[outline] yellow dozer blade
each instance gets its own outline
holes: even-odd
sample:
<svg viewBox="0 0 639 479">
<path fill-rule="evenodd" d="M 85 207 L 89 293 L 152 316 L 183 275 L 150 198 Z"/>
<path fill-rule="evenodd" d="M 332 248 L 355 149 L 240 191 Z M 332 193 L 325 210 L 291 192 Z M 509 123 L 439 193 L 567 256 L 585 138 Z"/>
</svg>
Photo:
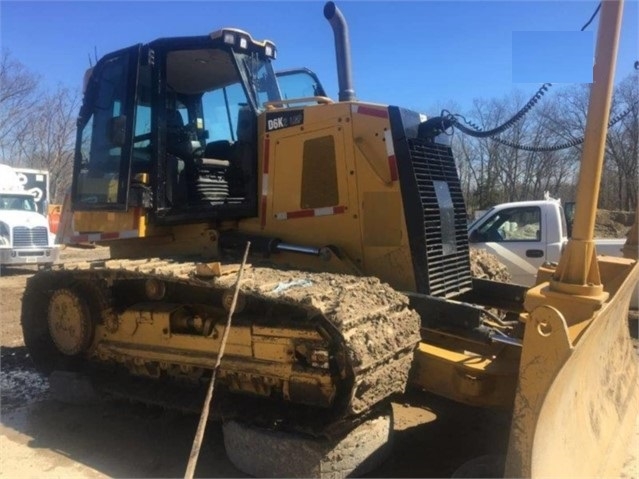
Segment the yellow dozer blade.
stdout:
<svg viewBox="0 0 639 479">
<path fill-rule="evenodd" d="M 599 266 L 609 298 L 590 319 L 570 326 L 558 309 L 547 305 L 540 306 L 533 310 L 526 323 L 521 362 L 519 384 L 515 401 L 505 477 L 617 477 L 630 449 L 628 438 L 634 437 L 639 411 L 639 377 L 637 357 L 628 329 L 628 310 L 630 299 L 639 278 L 639 265 L 634 260 L 618 258 L 599 258 Z M 532 288 L 539 294 L 548 294 L 547 282 Z"/>
</svg>

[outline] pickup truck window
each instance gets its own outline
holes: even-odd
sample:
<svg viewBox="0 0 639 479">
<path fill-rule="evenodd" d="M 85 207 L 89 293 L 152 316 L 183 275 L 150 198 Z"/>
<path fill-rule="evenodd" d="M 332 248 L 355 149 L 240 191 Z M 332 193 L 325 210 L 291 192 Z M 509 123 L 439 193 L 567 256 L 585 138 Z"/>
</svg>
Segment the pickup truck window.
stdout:
<svg viewBox="0 0 639 479">
<path fill-rule="evenodd" d="M 471 242 L 501 242 L 524 241 L 541 241 L 541 212 L 539 207 L 526 207 L 524 208 L 512 208 L 499 211 L 485 221 L 476 231 L 471 238 Z"/>
</svg>

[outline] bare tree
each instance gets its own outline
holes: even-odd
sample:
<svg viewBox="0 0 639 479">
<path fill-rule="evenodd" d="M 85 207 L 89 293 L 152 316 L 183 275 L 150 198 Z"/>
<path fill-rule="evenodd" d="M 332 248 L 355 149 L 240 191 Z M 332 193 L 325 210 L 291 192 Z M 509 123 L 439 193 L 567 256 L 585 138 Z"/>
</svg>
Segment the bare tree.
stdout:
<svg viewBox="0 0 639 479">
<path fill-rule="evenodd" d="M 587 115 L 590 85 L 577 85 L 558 90 L 538 103 L 532 111 L 498 137 L 509 144 L 526 145 L 527 149 L 517 149 L 491 139 L 475 139 L 458 132 L 452 145 L 461 169 L 463 190 L 470 208 L 485 208 L 497 202 L 533 199 L 541 198 L 546 191 L 565 200 L 574 199 L 578 169 Z M 615 90 L 611 119 L 626 111 L 630 112 L 609 129 L 600 200 L 600 208 L 633 210 L 637 203 L 639 180 L 639 83 L 635 74 L 623 80 Z M 526 98 L 516 93 L 498 100 L 476 100 L 472 111 L 467 114 L 483 130 L 491 129 L 512 117 L 521 107 Z M 545 147 L 565 146 L 570 147 L 553 150 Z"/>
<path fill-rule="evenodd" d="M 31 113 L 29 119 L 31 127 L 23 132 L 18 141 L 21 156 L 29 158 L 29 167 L 48 170 L 50 175 L 50 195 L 53 202 L 61 202 L 65 193 L 70 185 L 72 174 L 76 125 L 75 121 L 79 102 L 78 95 L 60 85 L 56 90 L 43 96 Z"/>
<path fill-rule="evenodd" d="M 0 55 L 0 157 L 2 162 L 11 165 L 16 165 L 20 163 L 20 159 L 17 149 L 17 140 L 29 126 L 28 119 L 38 99 L 36 94 L 39 83 L 39 77 L 31 72 L 20 62 L 12 57 L 9 51 L 3 49 Z"/>
<path fill-rule="evenodd" d="M 639 133 L 638 118 L 639 87 L 636 74 L 632 74 L 615 87 L 611 120 L 623 111 L 630 110 L 629 114 L 621 121 L 609 128 L 607 139 L 599 204 L 600 208 L 633 210 L 637 200 L 637 192 L 638 174 L 637 170 Z M 565 143 L 584 138 L 590 90 L 590 85 L 580 85 L 566 88 L 557 92 L 552 108 L 540 113 L 551 134 Z M 569 162 L 579 161 L 583 145 L 579 144 L 564 151 L 571 155 Z"/>
<path fill-rule="evenodd" d="M 639 156 L 639 79 L 637 74 L 631 74 L 621 82 L 615 92 L 613 104 L 613 116 L 629 112 L 620 121 L 609 129 L 606 144 L 607 167 L 606 171 L 608 179 L 611 184 L 612 190 L 609 194 L 615 200 L 612 205 L 615 209 L 634 210 L 637 205 L 639 174 L 638 168 Z"/>
<path fill-rule="evenodd" d="M 7 51 L 3 51 L 0 60 L 0 156 L 2 162 L 10 165 L 49 170 L 50 179 L 50 197 L 52 202 L 61 202 L 64 194 L 70 185 L 74 152 L 75 120 L 79 103 L 78 94 L 60 85 L 51 91 L 44 90 L 40 83 L 39 77 L 30 71 Z"/>
</svg>

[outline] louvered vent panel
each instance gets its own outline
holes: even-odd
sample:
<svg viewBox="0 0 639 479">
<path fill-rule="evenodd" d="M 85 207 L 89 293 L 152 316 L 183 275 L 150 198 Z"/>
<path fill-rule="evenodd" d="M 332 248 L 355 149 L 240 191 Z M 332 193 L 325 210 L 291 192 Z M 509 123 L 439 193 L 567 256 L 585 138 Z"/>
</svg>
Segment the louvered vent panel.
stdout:
<svg viewBox="0 0 639 479">
<path fill-rule="evenodd" d="M 455 296 L 470 289 L 472 285 L 470 270 L 466 212 L 460 184 L 450 147 L 432 143 L 417 139 L 408 139 L 409 152 L 416 184 L 418 196 L 423 214 L 423 224 L 425 251 L 425 271 L 421 273 L 426 280 L 429 295 L 441 297 Z M 446 183 L 452 201 L 454 240 L 448 238 L 448 243 L 454 243 L 453 247 L 445 248 L 443 236 L 442 212 L 435 187 L 438 182 Z"/>
</svg>

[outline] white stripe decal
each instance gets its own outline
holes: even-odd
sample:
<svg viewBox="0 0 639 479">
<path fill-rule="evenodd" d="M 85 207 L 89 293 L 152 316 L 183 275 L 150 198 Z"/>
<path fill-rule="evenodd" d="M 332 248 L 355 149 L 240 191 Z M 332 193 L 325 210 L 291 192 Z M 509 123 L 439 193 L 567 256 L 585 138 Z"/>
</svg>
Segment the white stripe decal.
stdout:
<svg viewBox="0 0 639 479">
<path fill-rule="evenodd" d="M 63 238 L 63 243 L 68 243 L 80 241 L 83 242 L 97 242 L 107 240 L 115 240 L 120 239 L 135 238 L 139 237 L 139 230 L 124 230 L 126 231 L 115 232 L 99 233 L 81 234 L 77 233 L 69 237 L 68 236 Z"/>
<path fill-rule="evenodd" d="M 314 209 L 314 215 L 317 216 L 331 215 L 335 214 L 335 211 L 333 207 L 326 207 L 324 208 L 320 208 Z"/>
<path fill-rule="evenodd" d="M 120 232 L 120 238 L 130 238 L 139 237 L 139 230 L 127 230 L 129 231 L 124 231 Z"/>
<path fill-rule="evenodd" d="M 496 255 L 505 258 L 509 262 L 520 268 L 527 273 L 534 275 L 538 274 L 537 273 L 537 268 L 532 265 L 522 258 L 498 243 L 492 242 L 488 243 L 485 243 L 486 247 L 493 250 Z"/>
<path fill-rule="evenodd" d="M 386 146 L 387 153 L 389 157 L 395 155 L 393 141 L 392 135 L 390 130 L 386 130 L 384 133 L 385 142 Z"/>
<path fill-rule="evenodd" d="M 265 173 L 264 175 L 263 173 L 262 184 L 262 194 L 263 196 L 267 196 L 268 194 L 268 177 L 269 175 Z"/>
</svg>

